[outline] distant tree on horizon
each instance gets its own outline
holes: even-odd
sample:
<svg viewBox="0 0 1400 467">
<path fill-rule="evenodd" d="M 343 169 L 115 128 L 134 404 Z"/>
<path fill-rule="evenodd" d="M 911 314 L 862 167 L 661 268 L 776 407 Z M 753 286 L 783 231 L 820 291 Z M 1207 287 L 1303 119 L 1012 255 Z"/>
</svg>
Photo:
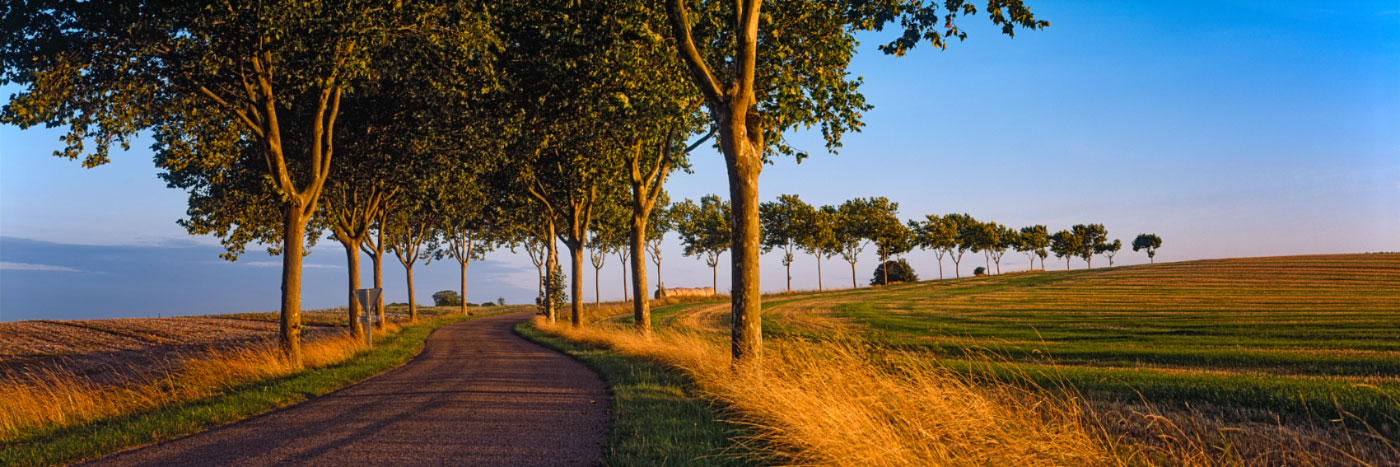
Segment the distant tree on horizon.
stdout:
<svg viewBox="0 0 1400 467">
<path fill-rule="evenodd" d="M 1066 271 L 1070 270 L 1070 259 L 1079 251 L 1082 240 L 1069 230 L 1062 230 L 1057 232 L 1050 237 L 1050 250 L 1054 253 L 1057 258 L 1065 258 L 1066 262 Z"/>
<path fill-rule="evenodd" d="M 956 249 L 955 254 L 950 255 L 955 264 L 955 277 L 960 278 L 960 261 L 965 253 L 970 250 L 976 252 L 979 245 L 976 230 L 981 223 L 968 214 L 950 214 L 943 217 L 944 221 L 949 223 L 950 227 L 956 235 Z"/>
<path fill-rule="evenodd" d="M 909 227 L 913 231 L 915 244 L 922 249 L 933 249 L 938 263 L 940 280 L 944 279 L 942 259 L 951 254 L 958 244 L 956 225 L 949 219 L 933 214 L 927 214 L 924 221 L 909 221 Z"/>
<path fill-rule="evenodd" d="M 794 253 L 804 238 L 810 236 L 807 230 L 811 229 L 815 210 L 812 206 L 804 202 L 796 194 L 782 194 L 776 201 L 761 203 L 759 207 L 760 220 L 763 228 L 761 239 L 762 251 L 766 253 L 776 248 L 782 251 L 782 263 L 786 269 L 786 290 L 791 292 L 791 266 L 794 260 Z"/>
<path fill-rule="evenodd" d="M 717 268 L 720 256 L 730 248 L 731 226 L 730 227 L 731 212 L 729 202 L 712 194 L 703 197 L 698 205 L 687 198 L 671 207 L 671 217 L 684 247 L 683 256 L 692 256 L 704 259 L 706 265 L 712 268 L 712 276 L 713 286 L 718 294 L 717 277 Z"/>
<path fill-rule="evenodd" d="M 1121 249 L 1123 245 L 1122 241 L 1120 239 L 1116 239 L 1109 243 L 1104 243 L 1096 247 L 1096 252 L 1105 256 L 1109 262 L 1109 267 L 1113 266 L 1114 257 Z"/>
<path fill-rule="evenodd" d="M 830 206 L 823 206 L 819 208 L 813 208 L 807 220 L 807 225 L 798 243 L 807 252 L 815 257 L 817 268 L 818 290 L 823 291 L 822 268 L 822 260 L 829 257 L 840 248 L 836 241 L 834 228 L 837 215 L 837 208 Z"/>
<path fill-rule="evenodd" d="M 1032 270 L 1034 265 L 1034 260 L 1037 256 L 1041 258 L 1042 264 L 1041 271 L 1045 269 L 1044 261 L 1048 253 L 1045 249 L 1050 246 L 1050 238 L 1048 234 L 1048 228 L 1044 225 L 1033 225 L 1021 228 L 1016 247 L 1018 251 L 1025 253 L 1029 258 Z"/>
<path fill-rule="evenodd" d="M 1101 224 L 1077 224 L 1071 228 L 1072 233 L 1079 241 L 1077 247 L 1073 253 L 1077 256 L 1086 261 L 1086 266 L 1090 269 L 1092 269 L 1091 261 L 1093 256 L 1098 253 L 1104 248 L 1107 235 L 1105 227 Z"/>
<path fill-rule="evenodd" d="M 1132 246 L 1133 251 L 1146 250 L 1150 264 L 1155 264 L 1153 260 L 1156 251 L 1161 245 L 1162 241 L 1160 237 L 1155 234 L 1144 233 L 1138 235 L 1134 240 Z"/>
</svg>

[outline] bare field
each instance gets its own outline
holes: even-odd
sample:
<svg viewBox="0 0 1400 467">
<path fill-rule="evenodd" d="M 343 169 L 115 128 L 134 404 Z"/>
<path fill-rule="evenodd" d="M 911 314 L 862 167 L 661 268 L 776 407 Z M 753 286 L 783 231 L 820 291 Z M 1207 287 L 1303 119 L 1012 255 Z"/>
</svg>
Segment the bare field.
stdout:
<svg viewBox="0 0 1400 467">
<path fill-rule="evenodd" d="M 121 384 L 143 380 L 152 375 L 171 372 L 179 368 L 181 362 L 212 352 L 258 347 L 278 339 L 279 326 L 277 313 L 245 313 L 241 314 L 158 318 L 140 318 L 85 320 L 37 320 L 0 323 L 0 380 L 21 379 L 37 370 L 68 372 L 86 377 L 97 384 Z M 345 334 L 347 317 L 343 309 L 303 311 L 303 337 L 310 342 Z M 407 314 L 397 307 L 386 307 L 388 320 L 395 322 L 407 321 Z M 422 307 L 419 312 L 426 317 L 457 311 L 453 307 L 433 308 Z"/>
</svg>

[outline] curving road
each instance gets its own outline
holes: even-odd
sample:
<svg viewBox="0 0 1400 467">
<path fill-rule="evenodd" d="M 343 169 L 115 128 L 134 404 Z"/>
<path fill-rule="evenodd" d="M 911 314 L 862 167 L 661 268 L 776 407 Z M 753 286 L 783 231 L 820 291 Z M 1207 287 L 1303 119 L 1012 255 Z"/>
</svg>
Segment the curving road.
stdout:
<svg viewBox="0 0 1400 467">
<path fill-rule="evenodd" d="M 590 370 L 566 356 L 525 341 L 511 332 L 512 326 L 531 315 L 518 313 L 459 322 L 439 329 L 430 335 L 421 354 L 404 366 L 307 402 L 178 439 L 116 454 L 87 465 L 449 465 L 592 465 L 601 462 L 609 400 L 604 383 Z"/>
</svg>

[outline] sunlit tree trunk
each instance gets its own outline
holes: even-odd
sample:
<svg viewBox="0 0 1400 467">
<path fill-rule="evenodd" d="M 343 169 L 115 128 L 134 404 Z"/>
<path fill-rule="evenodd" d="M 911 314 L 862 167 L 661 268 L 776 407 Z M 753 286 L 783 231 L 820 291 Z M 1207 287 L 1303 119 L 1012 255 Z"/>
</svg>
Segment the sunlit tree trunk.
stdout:
<svg viewBox="0 0 1400 467">
<path fill-rule="evenodd" d="M 565 242 L 570 251 L 571 265 L 571 280 L 570 280 L 572 299 L 571 304 L 571 325 L 579 328 L 582 324 L 581 320 L 583 299 L 581 298 L 582 292 L 582 281 L 583 253 L 581 246 L 575 242 Z"/>
<path fill-rule="evenodd" d="M 546 246 L 547 257 L 545 267 L 546 271 L 544 280 L 545 306 L 547 321 L 552 324 L 556 323 L 558 311 L 555 307 L 556 300 L 554 287 L 552 285 L 554 275 L 558 268 L 558 257 L 557 246 L 555 243 L 556 230 L 553 222 L 546 222 L 547 233 Z"/>
<path fill-rule="evenodd" d="M 650 213 L 650 206 L 643 210 L 634 209 L 631 228 L 630 245 L 630 261 L 633 272 L 632 283 L 634 322 L 634 327 L 639 334 L 646 335 L 651 335 L 651 320 L 649 304 L 646 263 L 646 251 L 645 238 L 647 217 Z"/>
<path fill-rule="evenodd" d="M 363 329 L 360 324 L 360 317 L 361 311 L 355 295 L 354 291 L 360 288 L 360 262 L 359 255 L 360 251 L 358 245 L 349 239 L 343 239 L 343 245 L 346 251 L 348 275 L 348 305 L 347 309 L 350 328 L 353 336 L 363 337 Z M 341 234 L 337 234 L 338 239 Z"/>
<path fill-rule="evenodd" d="M 283 264 L 282 272 L 280 325 L 281 329 L 281 345 L 284 352 L 296 368 L 302 366 L 302 357 L 300 341 L 301 329 L 300 309 L 302 265 L 306 218 L 301 215 L 304 207 L 292 202 L 284 208 L 282 260 Z"/>
<path fill-rule="evenodd" d="M 849 262 L 851 269 L 852 287 L 853 289 L 858 288 L 857 282 L 856 263 L 854 260 Z"/>
<path fill-rule="evenodd" d="M 416 321 L 418 317 L 417 313 L 413 274 L 412 266 L 405 266 L 406 279 L 408 296 L 409 318 L 410 322 Z"/>
</svg>

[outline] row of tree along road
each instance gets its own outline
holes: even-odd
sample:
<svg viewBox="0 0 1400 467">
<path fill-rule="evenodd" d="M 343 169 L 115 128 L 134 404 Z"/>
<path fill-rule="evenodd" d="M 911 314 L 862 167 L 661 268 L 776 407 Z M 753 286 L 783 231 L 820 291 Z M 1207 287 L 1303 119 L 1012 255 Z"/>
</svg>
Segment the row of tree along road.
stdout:
<svg viewBox="0 0 1400 467">
<path fill-rule="evenodd" d="M 162 2 L 19 2 L 5 6 L 0 83 L 19 85 L 0 118 L 9 125 L 66 127 L 55 155 L 77 159 L 90 167 L 106 163 L 113 146 L 126 148 L 138 134 L 149 135 L 163 181 L 189 193 L 189 209 L 181 224 L 193 234 L 218 235 L 233 260 L 249 245 L 267 245 L 282 258 L 281 337 L 287 355 L 300 362 L 301 263 L 308 245 L 327 236 L 342 244 L 350 264 L 349 288 L 357 288 L 360 252 L 369 254 L 377 274 L 389 252 L 402 262 L 410 277 L 415 262 L 452 258 L 464 269 L 490 247 L 504 245 L 534 249 L 553 285 L 560 270 L 555 238 L 565 244 L 572 262 L 572 323 L 580 325 L 582 252 L 602 200 L 625 199 L 624 228 L 609 233 L 626 241 L 634 291 L 645 290 L 647 230 L 669 174 L 687 166 L 689 151 L 711 143 L 724 154 L 729 182 L 733 358 L 743 363 L 761 356 L 759 256 L 764 247 L 757 184 L 765 160 L 780 156 L 807 157 L 784 139 L 787 130 L 817 126 L 833 152 L 869 108 L 847 68 L 861 32 L 891 28 L 896 33 L 879 50 L 899 57 L 922 43 L 941 49 L 968 36 L 956 20 L 981 14 L 1003 34 L 1049 26 L 1018 0 L 993 0 L 982 11 L 970 3 L 931 1 L 804 1 L 764 6 L 763 0 L 436 1 L 246 2 L 194 0 Z M 632 293 L 637 331 L 651 332 L 646 293 Z M 560 314 L 555 287 L 544 287 L 549 320 Z M 359 306 L 347 295 L 350 318 L 355 321 Z"/>
<path fill-rule="evenodd" d="M 1000 274 L 1000 262 L 1005 253 L 1014 250 L 1027 255 L 1033 268 L 1036 257 L 1043 262 L 1051 254 L 1065 259 L 1067 269 L 1072 258 L 1082 258 L 1090 268 L 1095 255 L 1104 255 L 1112 267 L 1115 255 L 1124 247 L 1121 240 L 1110 240 L 1102 224 L 1082 224 L 1050 234 L 1045 225 L 1033 225 L 1015 229 L 993 222 L 979 221 L 967 214 L 926 215 L 923 220 L 900 221 L 897 204 L 883 197 L 856 198 L 835 206 L 815 207 L 802 201 L 797 194 L 784 194 L 774 201 L 760 203 L 761 245 L 764 252 L 778 251 L 787 273 L 787 290 L 791 291 L 791 267 L 798 250 L 814 256 L 817 265 L 818 289 L 823 291 L 821 261 L 838 255 L 850 265 L 852 288 L 857 286 L 857 257 L 872 244 L 884 266 L 891 256 L 899 256 L 916 248 L 933 251 L 939 263 L 939 279 L 943 278 L 943 261 L 945 257 L 953 261 L 955 277 L 960 277 L 960 262 L 966 252 L 983 253 L 988 271 L 994 266 Z M 648 230 L 649 252 L 660 269 L 660 239 L 669 231 L 676 230 L 684 247 L 684 255 L 703 259 L 713 272 L 715 290 L 720 290 L 717 280 L 718 257 L 730 249 L 731 211 L 729 202 L 716 195 L 706 195 L 698 204 L 688 199 L 670 205 L 655 207 L 652 227 Z M 595 268 L 600 269 L 607 254 L 617 253 L 624 258 L 627 250 L 608 235 L 614 228 L 605 217 L 595 224 L 591 247 Z M 1144 251 L 1151 261 L 1162 242 L 1158 235 L 1145 233 L 1137 236 L 1131 246 L 1134 251 Z"/>
</svg>

